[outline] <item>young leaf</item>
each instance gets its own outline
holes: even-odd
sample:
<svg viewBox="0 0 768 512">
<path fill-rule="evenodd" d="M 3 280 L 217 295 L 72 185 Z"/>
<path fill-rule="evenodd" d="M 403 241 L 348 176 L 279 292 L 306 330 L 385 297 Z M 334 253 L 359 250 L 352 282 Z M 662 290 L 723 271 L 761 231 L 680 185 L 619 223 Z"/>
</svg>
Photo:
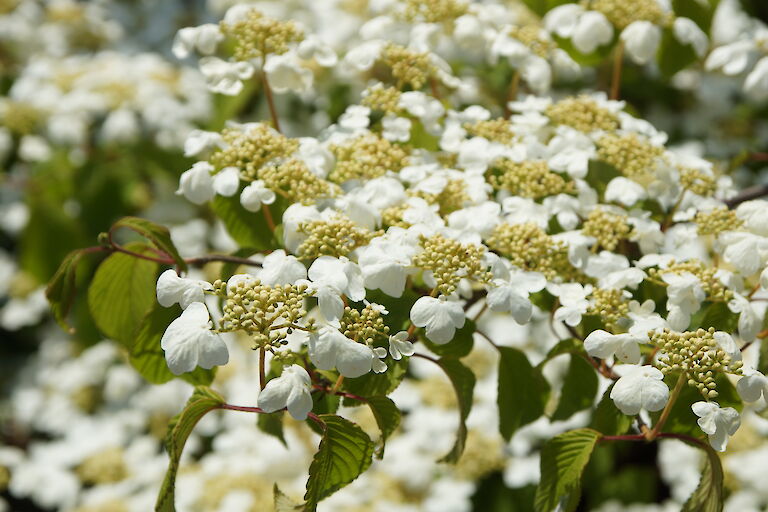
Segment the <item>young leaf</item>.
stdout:
<svg viewBox="0 0 768 512">
<path fill-rule="evenodd" d="M 182 271 L 187 271 L 187 264 L 180 255 L 171 238 L 168 228 L 145 219 L 134 217 L 123 217 L 113 224 L 111 231 L 114 231 L 122 227 L 132 230 L 152 242 L 155 247 L 169 256 Z"/>
<path fill-rule="evenodd" d="M 376 450 L 376 456 L 382 459 L 387 438 L 396 430 L 400 423 L 401 419 L 401 413 L 392 400 L 385 396 L 376 396 L 372 397 L 368 397 L 366 401 L 370 408 L 375 418 L 381 433 L 380 447 Z"/>
<path fill-rule="evenodd" d="M 201 386 L 196 388 L 183 410 L 171 420 L 165 442 L 166 449 L 170 459 L 168 468 L 158 496 L 155 511 L 160 512 L 175 512 L 175 480 L 184 444 L 198 421 L 207 413 L 221 406 L 224 402 L 223 397 L 211 389 Z"/>
<path fill-rule="evenodd" d="M 305 509 L 310 512 L 315 511 L 319 502 L 350 483 L 370 466 L 374 447 L 373 443 L 367 434 L 355 424 L 339 416 L 333 415 L 319 415 L 324 424 L 323 433 L 318 450 L 314 457 L 309 469 L 309 477 L 304 498 L 306 502 Z"/>
<path fill-rule="evenodd" d="M 210 203 L 212 210 L 223 222 L 229 235 L 242 247 L 249 247 L 259 251 L 277 248 L 278 246 L 267 224 L 262 212 L 251 212 L 242 207 L 239 201 L 239 195 L 237 194 L 232 197 L 216 196 Z"/>
<path fill-rule="evenodd" d="M 613 383 L 605 392 L 595 410 L 589 427 L 600 432 L 604 435 L 623 435 L 628 431 L 631 425 L 632 418 L 622 413 L 615 405 L 613 401 L 610 397 L 610 392 L 613 387 Z"/>
<path fill-rule="evenodd" d="M 715 451 L 707 446 L 705 449 L 707 456 L 702 475 L 699 484 L 690 497 L 683 506 L 681 512 L 721 512 L 723 509 L 724 498 L 723 479 L 723 471 L 720 459 Z"/>
<path fill-rule="evenodd" d="M 462 328 L 457 330 L 452 340 L 445 344 L 439 345 L 432 342 L 424 336 L 419 339 L 434 353 L 441 357 L 446 357 L 461 358 L 466 356 L 471 352 L 474 343 L 473 334 L 475 331 L 475 323 L 470 320 L 466 320 L 465 324 Z"/>
<path fill-rule="evenodd" d="M 130 349 L 133 344 L 133 336 L 137 326 L 156 303 L 155 292 L 155 284 L 158 267 L 156 263 L 125 254 L 115 252 L 104 260 L 96 272 L 88 293 L 88 301 L 90 310 L 97 327 L 108 337 L 119 342 Z M 146 245 L 138 243 L 127 244 L 126 249 L 141 253 L 149 249 Z"/>
<path fill-rule="evenodd" d="M 498 376 L 498 394 L 497 399 L 500 423 L 499 427 L 501 435 L 508 441 L 519 428 L 534 421 L 543 415 L 549 394 L 549 385 L 538 370 L 532 367 L 524 353 L 511 347 L 499 347 L 500 356 Z"/>
<path fill-rule="evenodd" d="M 570 418 L 574 413 L 592 406 L 598 389 L 598 378 L 595 369 L 580 356 L 573 354 L 570 358 L 569 366 L 563 384 L 558 407 L 552 415 L 552 420 L 559 421 Z"/>
<path fill-rule="evenodd" d="M 448 358 L 437 360 L 437 363 L 443 370 L 450 379 L 456 393 L 458 401 L 459 413 L 459 425 L 456 442 L 450 452 L 438 461 L 443 462 L 454 463 L 458 461 L 464 451 L 467 434 L 467 430 L 465 422 L 472 408 L 474 387 L 476 382 L 476 378 L 472 371 L 456 359 Z"/>
<path fill-rule="evenodd" d="M 536 512 L 550 512 L 556 509 L 568 512 L 575 510 L 580 496 L 580 481 L 583 471 L 589 460 L 595 445 L 602 435 L 598 431 L 585 428 L 566 432 L 551 439 L 542 447 L 540 464 L 541 472 L 541 479 L 536 491 L 534 506 Z"/>
<path fill-rule="evenodd" d="M 69 253 L 62 262 L 46 288 L 46 296 L 49 302 L 54 317 L 61 327 L 66 330 L 71 330 L 71 326 L 67 323 L 67 317 L 75 298 L 76 284 L 76 270 L 81 257 L 84 254 L 82 250 L 76 250 Z"/>
<path fill-rule="evenodd" d="M 154 309 L 145 315 L 136 332 L 129 355 L 129 360 L 132 366 L 149 382 L 153 384 L 161 384 L 169 381 L 176 377 L 169 369 L 166 362 L 165 355 L 160 342 L 163 334 L 170 323 L 181 315 L 181 308 L 176 305 L 168 309 L 157 305 Z M 208 370 L 198 367 L 191 372 L 185 373 L 177 377 L 195 385 L 209 385 L 213 380 L 216 368 Z"/>
</svg>

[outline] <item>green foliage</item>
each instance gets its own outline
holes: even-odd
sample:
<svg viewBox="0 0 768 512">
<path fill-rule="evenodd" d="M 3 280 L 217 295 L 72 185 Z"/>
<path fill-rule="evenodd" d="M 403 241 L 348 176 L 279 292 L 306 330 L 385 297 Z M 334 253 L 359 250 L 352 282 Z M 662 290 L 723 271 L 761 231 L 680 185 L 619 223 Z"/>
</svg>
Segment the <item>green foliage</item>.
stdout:
<svg viewBox="0 0 768 512">
<path fill-rule="evenodd" d="M 467 430 L 465 422 L 472 408 L 474 387 L 476 382 L 476 378 L 472 371 L 456 359 L 450 358 L 444 358 L 436 361 L 449 378 L 453 386 L 457 396 L 459 415 L 459 426 L 457 434 L 457 439 L 452 449 L 445 456 L 440 459 L 440 462 L 454 463 L 458 461 L 464 451 L 467 434 Z"/>
<path fill-rule="evenodd" d="M 551 418 L 554 422 L 570 418 L 574 413 L 592 406 L 598 389 L 598 378 L 595 369 L 581 357 L 575 354 L 570 357 L 569 366 L 563 384 L 558 406 Z"/>
<path fill-rule="evenodd" d="M 462 328 L 457 330 L 452 340 L 445 344 L 440 345 L 432 342 L 425 337 L 427 336 L 421 336 L 420 339 L 429 350 L 441 357 L 448 357 L 461 358 L 466 356 L 471 352 L 474 342 L 473 335 L 476 329 L 475 323 L 470 320 L 466 320 Z"/>
<path fill-rule="evenodd" d="M 350 483 L 369 467 L 372 461 L 374 445 L 368 435 L 357 425 L 339 416 L 331 415 L 319 415 L 324 424 L 322 438 L 317 452 L 314 457 L 309 469 L 309 477 L 304 498 L 306 502 L 305 511 L 314 511 L 321 500 L 329 496 Z"/>
<path fill-rule="evenodd" d="M 595 189 L 598 193 L 599 197 L 603 197 L 608 183 L 614 178 L 619 177 L 623 174 L 611 164 L 598 160 L 590 160 L 588 164 L 588 171 L 585 179 L 589 185 Z"/>
<path fill-rule="evenodd" d="M 375 396 L 367 398 L 367 402 L 375 418 L 381 433 L 380 445 L 376 452 L 377 458 L 383 458 L 384 451 L 387 438 L 396 430 L 400 423 L 402 415 L 400 411 L 391 399 L 385 396 Z"/>
<path fill-rule="evenodd" d="M 134 331 L 146 315 L 155 305 L 155 286 L 158 264 L 126 254 L 115 252 L 105 259 L 96 272 L 88 290 L 88 302 L 91 313 L 96 324 L 103 334 L 129 348 L 132 347 Z M 144 253 L 150 250 L 144 243 L 127 244 L 126 249 L 139 253 Z"/>
<path fill-rule="evenodd" d="M 217 195 L 210 203 L 212 210 L 223 222 L 229 235 L 242 247 L 249 247 L 257 251 L 262 251 L 279 248 L 278 244 L 269 228 L 262 212 L 251 212 L 243 208 L 239 200 L 239 193 L 231 197 Z"/>
<path fill-rule="evenodd" d="M 541 369 L 547 362 L 556 357 L 563 354 L 586 354 L 583 347 L 583 342 L 575 338 L 567 338 L 561 340 L 547 352 L 545 358 L 536 366 Z"/>
<path fill-rule="evenodd" d="M 158 305 L 146 314 L 139 324 L 130 342 L 129 351 L 129 360 L 132 366 L 149 382 L 153 384 L 161 384 L 177 378 L 169 369 L 166 362 L 164 352 L 161 347 L 161 337 L 170 323 L 181 315 L 181 309 L 177 304 L 167 309 Z M 197 367 L 191 372 L 183 373 L 178 377 L 196 386 L 207 386 L 213 381 L 217 368 L 207 369 Z"/>
<path fill-rule="evenodd" d="M 725 302 L 705 302 L 697 313 L 692 316 L 689 330 L 694 330 L 700 328 L 707 329 L 712 326 L 717 330 L 732 333 L 736 331 L 738 326 L 738 314 L 731 312 L 728 306 Z"/>
<path fill-rule="evenodd" d="M 601 434 L 594 430 L 585 428 L 567 432 L 554 437 L 543 446 L 541 453 L 541 479 L 537 488 L 534 505 L 537 512 L 550 512 L 562 504 L 562 510 L 570 512 L 576 509 L 580 496 L 580 479 L 585 467 L 589 461 L 593 450 Z"/>
<path fill-rule="evenodd" d="M 63 329 L 70 330 L 71 328 L 67 321 L 67 317 L 71 309 L 75 299 L 76 285 L 76 271 L 80 260 L 84 253 L 82 250 L 76 250 L 69 253 L 62 262 L 46 288 L 46 296 L 50 304 L 51 309 L 55 319 Z"/>
<path fill-rule="evenodd" d="M 472 498 L 472 510 L 486 512 L 533 512 L 533 503 L 535 492 L 535 485 L 530 485 L 519 488 L 510 488 L 505 485 L 502 473 L 494 473 L 478 482 L 477 488 Z"/>
<path fill-rule="evenodd" d="M 676 16 L 681 17 L 687 17 L 696 23 L 705 33 L 709 33 L 713 15 L 720 0 L 706 0 L 693 2 L 686 0 L 672 0 L 672 7 Z"/>
<path fill-rule="evenodd" d="M 284 411 L 278 411 L 268 414 L 257 414 L 257 425 L 260 430 L 278 439 L 284 446 L 288 446 L 284 436 L 283 425 Z"/>
<path fill-rule="evenodd" d="M 589 54 L 585 54 L 579 51 L 574 45 L 570 39 L 560 37 L 555 34 L 551 35 L 561 49 L 565 50 L 574 61 L 583 66 L 592 67 L 598 66 L 607 60 L 610 56 L 616 41 L 616 36 L 612 41 L 605 45 L 600 46 Z"/>
<path fill-rule="evenodd" d="M 615 384 L 612 384 L 604 393 L 595 410 L 589 427 L 605 435 L 623 435 L 628 431 L 632 422 L 632 417 L 623 414 L 615 405 L 613 401 L 610 397 L 610 392 Z"/>
<path fill-rule="evenodd" d="M 371 372 L 358 378 L 345 378 L 342 388 L 345 391 L 366 398 L 377 396 L 385 396 L 391 394 L 400 384 L 405 377 L 408 366 L 408 358 L 404 358 L 399 361 L 391 361 L 386 372 L 379 374 Z M 350 406 L 361 405 L 361 401 L 345 399 L 343 404 Z"/>
<path fill-rule="evenodd" d="M 685 45 L 678 41 L 673 32 L 670 28 L 662 28 L 662 37 L 658 52 L 657 59 L 659 68 L 662 74 L 668 78 L 685 68 L 697 60 L 697 55 L 691 46 Z"/>
<path fill-rule="evenodd" d="M 223 397 L 211 389 L 201 386 L 196 388 L 183 410 L 171 420 L 165 442 L 165 446 L 169 456 L 169 466 L 160 490 L 156 504 L 156 512 L 175 512 L 175 481 L 181 455 L 187 439 L 198 422 L 205 414 L 219 407 L 225 403 Z"/>
<path fill-rule="evenodd" d="M 681 512 L 719 512 L 723 511 L 724 496 L 723 481 L 724 477 L 721 463 L 717 453 L 708 446 L 704 448 L 707 455 L 701 478 L 697 487 L 693 493 L 683 506 Z"/>
<path fill-rule="evenodd" d="M 183 271 L 187 271 L 187 264 L 180 255 L 171 239 L 170 232 L 167 227 L 159 225 L 148 220 L 136 217 L 123 217 L 112 225 L 111 233 L 121 228 L 127 228 L 137 233 L 152 242 L 155 247 L 170 257 L 175 263 L 178 268 Z"/>
<path fill-rule="evenodd" d="M 498 374 L 498 391 L 497 400 L 500 420 L 499 429 L 505 440 L 509 440 L 519 428 L 534 421 L 543 415 L 550 389 L 540 370 L 531 365 L 524 353 L 511 347 L 499 347 L 500 356 Z"/>
</svg>

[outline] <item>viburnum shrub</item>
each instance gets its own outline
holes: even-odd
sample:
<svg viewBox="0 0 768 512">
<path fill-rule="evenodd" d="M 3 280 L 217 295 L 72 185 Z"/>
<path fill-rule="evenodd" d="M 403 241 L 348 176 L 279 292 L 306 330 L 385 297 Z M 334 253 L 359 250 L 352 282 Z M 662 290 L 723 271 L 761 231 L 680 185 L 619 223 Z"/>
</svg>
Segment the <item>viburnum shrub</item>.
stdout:
<svg viewBox="0 0 768 512">
<path fill-rule="evenodd" d="M 623 57 L 644 65 L 656 57 L 662 73 L 675 73 L 706 55 L 709 40 L 698 24 L 652 1 L 592 0 L 558 6 L 545 14 L 543 28 L 508 23 L 482 33 L 493 24 L 476 5 L 436 0 L 424 3 L 408 1 L 360 29 L 374 34 L 339 61 L 334 50 L 296 22 L 275 19 L 250 6 L 231 7 L 221 22 L 180 30 L 173 49 L 179 57 L 200 54 L 199 67 L 212 91 L 233 97 L 260 86 L 268 119 L 227 122 L 219 131 L 193 131 L 186 140 L 185 153 L 196 160 L 180 177 L 178 193 L 196 205 L 207 205 L 239 247 L 231 253 L 182 258 L 165 227 L 137 217 L 124 217 L 98 238 L 98 245 L 70 253 L 50 283 L 47 293 L 57 319 L 66 326 L 81 259 L 103 257 L 87 291 L 91 313 L 101 332 L 127 347 L 132 364 L 150 381 L 164 382 L 169 372 L 198 386 L 170 425 L 165 443 L 171 462 L 157 501 L 157 510 L 174 511 L 174 486 L 184 443 L 201 417 L 214 410 L 254 413 L 266 419 L 252 425 L 282 438 L 283 412 L 320 435 L 301 506 L 308 510 L 358 477 L 384 449 L 403 416 L 390 396 L 404 380 L 417 379 L 408 366 L 415 357 L 444 371 L 454 389 L 458 426 L 453 445 L 441 460 L 451 464 L 461 460 L 469 434 L 465 422 L 478 392 L 475 374 L 465 361 L 478 344 L 489 344 L 498 354 L 498 429 L 505 440 L 542 417 L 564 421 L 583 409 L 592 411 L 590 425 L 556 435 L 543 444 L 535 506 L 538 511 L 573 510 L 578 504 L 581 475 L 597 443 L 639 443 L 650 450 L 658 439 L 677 438 L 707 453 L 701 479 L 684 509 L 719 510 L 723 502 L 723 472 L 718 455 L 739 427 L 743 405 L 768 396 L 768 378 L 742 359 L 742 350 L 765 335 L 760 293 L 768 287 L 768 202 L 741 197 L 721 165 L 665 144 L 668 137 L 618 99 Z M 290 120 L 277 108 L 276 93 L 323 94 L 336 66 L 366 83 L 355 103 L 345 107 L 335 122 L 293 130 L 301 137 L 280 130 Z M 259 374 L 246 401 L 234 403 L 214 389 L 216 370 L 231 364 L 228 345 L 246 343 Z M 591 89 L 545 97 L 553 77 L 574 75 L 584 62 L 612 62 L 611 96 Z M 477 327 L 488 317 L 545 327 L 530 334 L 543 356 L 534 361 L 507 339 Z M 338 411 L 341 404 L 369 406 L 381 433 L 376 440 Z M 472 54 L 479 46 L 510 71 L 501 98 L 492 90 L 485 60 Z M 570 354 L 560 390 L 553 390 L 543 372 L 549 360 Z M 386 23 L 423 28 L 404 45 L 384 37 Z M 436 52 L 439 38 L 448 48 L 445 59 Z M 282 508 L 291 500 L 275 489 Z"/>
</svg>

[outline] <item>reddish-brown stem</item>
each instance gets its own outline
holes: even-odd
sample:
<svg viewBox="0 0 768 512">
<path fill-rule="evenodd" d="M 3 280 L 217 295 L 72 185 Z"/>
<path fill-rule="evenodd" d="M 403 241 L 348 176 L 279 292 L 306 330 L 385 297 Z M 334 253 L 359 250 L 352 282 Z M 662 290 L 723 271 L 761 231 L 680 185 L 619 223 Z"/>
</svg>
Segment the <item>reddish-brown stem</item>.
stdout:
<svg viewBox="0 0 768 512">
<path fill-rule="evenodd" d="M 265 361 L 266 351 L 264 347 L 259 348 L 259 379 L 260 389 L 262 390 L 266 387 L 266 382 Z"/>
<path fill-rule="evenodd" d="M 222 404 L 219 408 L 221 409 L 238 411 L 245 412 L 250 412 L 254 413 L 267 414 L 267 412 L 257 407 L 240 406 L 236 405 L 226 404 Z"/>
<path fill-rule="evenodd" d="M 697 445 L 707 450 L 708 446 L 701 440 L 694 437 L 682 434 L 672 433 L 659 433 L 655 438 L 662 438 L 677 439 Z M 601 436 L 597 442 L 610 441 L 651 441 L 642 434 L 634 434 L 632 435 Z"/>
<path fill-rule="evenodd" d="M 364 402 L 368 402 L 366 398 L 351 393 L 340 391 L 334 391 L 326 387 L 318 385 L 314 385 L 313 388 L 319 391 L 326 393 L 333 394 L 339 396 L 356 400 Z"/>
<path fill-rule="evenodd" d="M 275 224 L 270 210 L 268 205 L 262 203 L 262 210 L 265 220 L 270 231 L 274 233 L 275 229 Z"/>
<path fill-rule="evenodd" d="M 610 99 L 615 100 L 619 100 L 622 67 L 624 52 L 623 42 L 619 41 L 614 51 L 614 57 L 612 73 Z"/>
<path fill-rule="evenodd" d="M 277 111 L 274 102 L 274 100 L 271 88 L 269 84 L 266 72 L 262 71 L 261 75 L 265 96 L 268 106 L 273 125 L 276 131 L 281 132 Z"/>
</svg>

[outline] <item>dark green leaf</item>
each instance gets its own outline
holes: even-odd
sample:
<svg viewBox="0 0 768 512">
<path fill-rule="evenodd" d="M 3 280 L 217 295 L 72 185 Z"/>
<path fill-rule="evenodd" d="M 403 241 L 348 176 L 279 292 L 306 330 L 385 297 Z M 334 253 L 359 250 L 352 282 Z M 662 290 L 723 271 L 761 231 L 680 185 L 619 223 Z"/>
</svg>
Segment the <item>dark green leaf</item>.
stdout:
<svg viewBox="0 0 768 512">
<path fill-rule="evenodd" d="M 470 320 L 466 320 L 464 326 L 456 331 L 452 340 L 445 344 L 436 344 L 427 339 L 426 336 L 421 336 L 420 339 L 431 351 L 441 357 L 449 357 L 460 358 L 464 357 L 470 353 L 473 347 L 473 335 L 476 329 L 475 323 Z"/>
<path fill-rule="evenodd" d="M 697 60 L 697 55 L 691 46 L 685 45 L 678 41 L 673 32 L 669 27 L 662 30 L 662 37 L 658 52 L 658 63 L 661 73 L 668 78 L 685 68 Z"/>
<path fill-rule="evenodd" d="M 595 410 L 589 427 L 605 435 L 623 435 L 628 431 L 631 425 L 632 418 L 622 413 L 615 405 L 613 401 L 610 397 L 610 393 L 613 387 L 613 383 L 605 392 Z"/>
<path fill-rule="evenodd" d="M 373 443 L 367 434 L 355 424 L 341 417 L 333 415 L 321 415 L 320 419 L 324 422 L 323 435 L 317 452 L 314 457 L 309 469 L 309 477 L 304 498 L 306 502 L 306 511 L 314 511 L 321 500 L 329 496 L 353 481 L 370 466 L 374 447 Z"/>
<path fill-rule="evenodd" d="M 582 473 L 601 434 L 597 431 L 585 428 L 571 431 L 556 436 L 547 442 L 542 448 L 540 465 L 541 471 L 541 479 L 536 491 L 535 502 L 535 511 L 540 512 L 552 512 L 561 504 L 565 504 L 563 511 L 570 512 L 576 509 L 580 495 L 580 481 Z"/>
<path fill-rule="evenodd" d="M 720 0 L 714 0 L 696 1 L 692 2 L 688 0 L 672 0 L 673 11 L 677 17 L 685 17 L 689 18 L 697 24 L 705 33 L 709 33 L 710 28 L 714 11 Z"/>
<path fill-rule="evenodd" d="M 569 366 L 563 384 L 558 407 L 552 415 L 552 420 L 559 421 L 570 418 L 574 413 L 592 406 L 598 389 L 598 378 L 595 369 L 581 357 L 575 354 L 570 357 Z"/>
<path fill-rule="evenodd" d="M 720 459 L 716 452 L 707 446 L 705 449 L 707 456 L 700 481 L 697 487 L 693 493 L 683 506 L 681 512 L 722 512 L 724 502 L 723 471 Z"/>
<path fill-rule="evenodd" d="M 385 396 L 374 396 L 366 398 L 367 403 L 371 409 L 381 433 L 381 442 L 376 454 L 378 458 L 382 458 L 387 438 L 396 430 L 400 423 L 401 419 L 401 413 L 392 400 Z"/>
<path fill-rule="evenodd" d="M 46 296 L 50 304 L 54 317 L 61 327 L 69 331 L 71 328 L 67 321 L 67 317 L 74 302 L 76 289 L 76 272 L 79 261 L 83 254 L 83 250 L 76 250 L 69 253 L 62 262 L 46 288 Z"/>
<path fill-rule="evenodd" d="M 476 382 L 476 378 L 472 371 L 456 359 L 448 358 L 437 360 L 437 363 L 443 370 L 449 378 L 453 386 L 457 396 L 459 411 L 459 425 L 456 442 L 450 452 L 440 459 L 440 462 L 454 463 L 458 461 L 464 451 L 467 434 L 467 430 L 465 422 L 472 408 L 474 387 Z"/>
<path fill-rule="evenodd" d="M 610 56 L 614 46 L 616 38 L 607 44 L 600 46 L 590 54 L 585 54 L 579 51 L 574 45 L 570 39 L 563 38 L 556 35 L 552 34 L 553 39 L 557 42 L 558 46 L 567 52 L 572 59 L 582 66 L 591 67 L 598 66 L 607 60 Z"/>
<path fill-rule="evenodd" d="M 360 377 L 354 378 L 346 378 L 343 383 L 343 390 L 356 395 L 366 398 L 374 396 L 385 396 L 390 394 L 397 388 L 404 378 L 406 374 L 408 365 L 408 358 L 403 358 L 399 361 L 391 361 L 386 372 L 378 374 L 372 372 Z M 350 406 L 361 405 L 361 401 L 344 399 L 344 405 Z"/>
<path fill-rule="evenodd" d="M 283 427 L 283 423 L 284 411 L 278 411 L 268 414 L 258 414 L 257 423 L 260 430 L 280 440 L 283 445 L 287 447 L 287 444 L 284 436 Z"/>
<path fill-rule="evenodd" d="M 183 410 L 171 420 L 165 442 L 166 449 L 170 459 L 168 468 L 157 499 L 156 512 L 175 512 L 175 481 L 183 448 L 188 438 L 198 421 L 207 413 L 221 406 L 224 402 L 223 397 L 211 389 L 201 386 L 196 388 Z"/>
<path fill-rule="evenodd" d="M 169 256 L 182 271 L 187 271 L 187 264 L 178 252 L 171 238 L 168 228 L 157 224 L 148 220 L 136 217 L 123 217 L 113 224 L 112 231 L 122 228 L 127 228 L 139 234 L 150 241 L 155 247 Z"/>
<path fill-rule="evenodd" d="M 731 312 L 728 306 L 725 302 L 705 302 L 697 313 L 692 316 L 689 330 L 695 330 L 699 328 L 707 329 L 712 326 L 717 330 L 732 333 L 736 331 L 738 327 L 738 314 Z"/>
<path fill-rule="evenodd" d="M 103 261 L 96 272 L 88 292 L 88 301 L 90 310 L 96 324 L 105 335 L 131 349 L 135 330 L 145 316 L 155 305 L 155 286 L 158 267 L 156 263 L 122 253 L 113 253 Z M 125 247 L 131 251 L 142 253 L 149 249 L 145 244 L 133 243 Z"/>
<path fill-rule="evenodd" d="M 229 235 L 241 246 L 248 247 L 261 251 L 279 248 L 267 224 L 262 212 L 250 212 L 241 206 L 238 193 L 231 197 L 217 195 L 210 203 L 212 210 L 223 222 Z"/>
<path fill-rule="evenodd" d="M 560 341 L 548 351 L 545 357 L 537 366 L 537 368 L 541 368 L 548 362 L 555 357 L 564 354 L 586 354 L 583 347 L 583 342 L 575 338 L 567 338 Z"/>
<path fill-rule="evenodd" d="M 514 433 L 521 427 L 534 421 L 543 415 L 549 394 L 549 385 L 538 370 L 532 367 L 525 354 L 518 350 L 510 347 L 499 347 L 500 357 L 498 375 L 498 391 L 497 400 L 500 420 L 499 429 L 505 440 L 509 440 Z"/>
</svg>

